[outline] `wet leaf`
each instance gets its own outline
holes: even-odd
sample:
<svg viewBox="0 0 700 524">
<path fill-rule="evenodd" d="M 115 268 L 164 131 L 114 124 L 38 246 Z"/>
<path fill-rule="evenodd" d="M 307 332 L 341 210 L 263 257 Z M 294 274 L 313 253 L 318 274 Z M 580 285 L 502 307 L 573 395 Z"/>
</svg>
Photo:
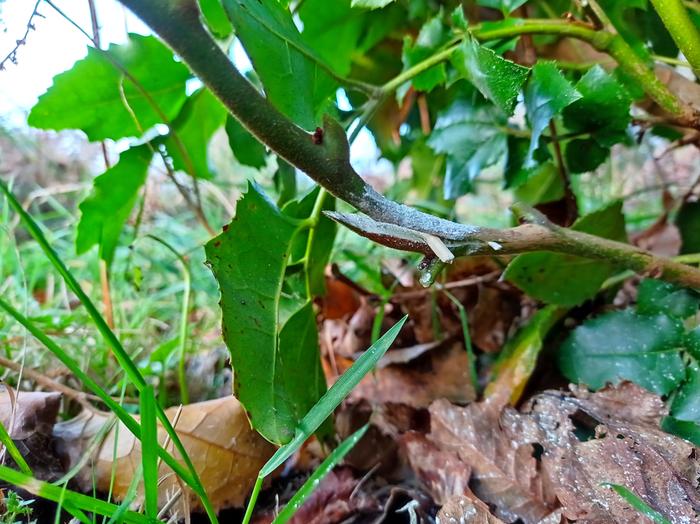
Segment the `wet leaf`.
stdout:
<svg viewBox="0 0 700 524">
<path fill-rule="evenodd" d="M 681 323 L 677 320 L 662 314 L 652 316 L 639 314 L 629 310 L 604 314 L 588 321 L 574 330 L 560 348 L 559 365 L 565 376 L 573 382 L 585 384 L 595 389 L 601 388 L 608 383 L 617 383 L 623 380 L 630 380 L 658 394 L 667 394 L 676 387 L 685 376 L 685 370 L 680 351 L 684 331 Z"/>
<path fill-rule="evenodd" d="M 179 408 L 169 408 L 166 412 L 191 459 L 213 505 L 218 509 L 234 506 L 242 506 L 254 483 L 259 469 L 272 454 L 275 448 L 250 428 L 244 409 L 233 396 L 192 404 Z M 110 492 L 118 502 L 124 499 L 141 462 L 141 443 L 120 423 L 114 425 L 98 445 L 80 477 L 84 489 L 92 489 L 94 483 L 99 492 Z M 56 425 L 54 435 L 58 440 L 59 452 L 72 467 L 78 464 L 85 454 L 91 451 L 91 443 L 110 420 L 109 413 L 85 411 L 73 419 Z M 161 462 L 157 474 L 162 480 L 158 487 L 158 505 L 162 509 L 168 500 L 176 495 L 180 497 L 169 511 L 170 515 L 188 516 L 191 510 L 199 508 L 199 498 L 188 489 L 181 494 L 182 486 L 175 475 Z M 159 423 L 157 430 L 159 442 L 172 454 L 173 446 Z M 140 485 L 136 503 L 143 503 L 143 491 Z M 111 483 L 113 470 L 115 475 L 113 487 Z"/>
<path fill-rule="evenodd" d="M 127 70 L 138 83 L 139 87 L 107 58 L 104 53 L 93 48 L 88 48 L 87 57 L 75 63 L 71 69 L 56 76 L 52 85 L 32 109 L 28 119 L 29 125 L 43 129 L 79 129 L 85 132 L 89 140 L 94 141 L 142 135 L 144 131 L 159 123 L 164 123 L 161 114 L 170 119 L 175 118 L 185 100 L 185 83 L 190 74 L 184 64 L 175 61 L 170 50 L 155 37 L 130 34 L 127 44 L 110 46 L 106 53 Z M 158 107 L 157 111 L 152 105 L 153 101 Z"/>
<path fill-rule="evenodd" d="M 451 62 L 460 74 L 469 81 L 480 91 L 482 95 L 496 104 L 504 114 L 510 116 L 513 112 L 515 101 L 529 73 L 529 69 L 501 57 L 492 50 L 479 44 L 474 38 L 469 37 L 454 51 L 451 57 Z"/>
<path fill-rule="evenodd" d="M 673 284 L 653 279 L 644 279 L 640 284 L 638 290 L 637 305 L 637 309 L 640 313 L 651 315 L 662 313 L 674 317 L 685 319 L 697 313 L 700 305 L 700 295 L 695 291 L 677 286 Z"/>
</svg>

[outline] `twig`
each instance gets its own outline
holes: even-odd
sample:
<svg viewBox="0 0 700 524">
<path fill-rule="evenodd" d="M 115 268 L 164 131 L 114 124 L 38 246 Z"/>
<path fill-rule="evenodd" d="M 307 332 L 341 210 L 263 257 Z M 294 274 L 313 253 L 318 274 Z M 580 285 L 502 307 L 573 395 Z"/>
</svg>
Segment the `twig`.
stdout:
<svg viewBox="0 0 700 524">
<path fill-rule="evenodd" d="M 87 401 L 103 402 L 98 396 L 77 390 L 58 382 L 35 370 L 27 367 L 24 367 L 20 364 L 6 358 L 0 356 L 0 366 L 10 369 L 18 373 L 22 372 L 25 377 L 50 390 L 58 392 L 69 398 L 74 400 L 85 406 Z M 126 403 L 138 404 L 140 400 L 133 398 L 122 398 L 112 397 L 117 401 L 122 401 Z"/>
<path fill-rule="evenodd" d="M 18 50 L 21 46 L 26 44 L 26 41 L 30 31 L 35 30 L 35 26 L 33 22 L 35 17 L 46 18 L 38 12 L 38 8 L 42 0 L 37 0 L 30 16 L 27 22 L 25 32 L 21 38 L 17 40 L 13 48 L 0 62 L 0 71 L 5 70 L 5 65 L 8 61 L 14 64 L 17 64 L 17 54 Z"/>
<path fill-rule="evenodd" d="M 552 119 L 549 123 L 549 127 L 558 170 L 564 189 L 564 197 L 566 208 L 565 225 L 570 225 L 574 222 L 578 215 L 578 208 L 576 198 L 572 190 L 569 175 L 563 157 L 559 140 L 557 137 L 556 123 Z"/>
</svg>

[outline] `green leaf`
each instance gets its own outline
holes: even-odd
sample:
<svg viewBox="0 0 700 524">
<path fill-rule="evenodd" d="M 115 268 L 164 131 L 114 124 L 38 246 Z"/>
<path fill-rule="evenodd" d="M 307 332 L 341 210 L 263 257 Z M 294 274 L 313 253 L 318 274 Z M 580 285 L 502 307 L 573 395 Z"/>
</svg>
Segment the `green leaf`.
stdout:
<svg viewBox="0 0 700 524">
<path fill-rule="evenodd" d="M 366 424 L 347 438 L 332 451 L 328 456 L 313 472 L 280 512 L 274 520 L 272 524 L 284 524 L 290 520 L 299 508 L 303 505 L 305 501 L 313 492 L 332 469 L 341 462 L 344 458 L 362 438 L 370 425 Z"/>
<path fill-rule="evenodd" d="M 322 59 L 333 68 L 338 75 L 346 76 L 350 73 L 352 54 L 356 50 L 359 39 L 363 32 L 367 13 L 363 11 L 352 9 L 350 0 L 334 0 L 330 3 L 326 0 L 305 0 L 298 11 L 299 16 L 303 23 L 302 40 Z"/>
<path fill-rule="evenodd" d="M 249 414 L 252 426 L 270 441 L 281 444 L 291 440 L 299 420 L 318 399 L 326 388 L 320 363 L 315 319 L 311 303 L 292 297 L 282 305 L 281 293 L 293 240 L 299 229 L 296 221 L 283 215 L 261 192 L 255 185 L 251 185 L 242 200 L 238 202 L 236 216 L 227 230 L 206 245 L 207 259 L 220 286 L 224 338 L 231 353 L 235 375 L 234 392 Z M 266 233 L 261 236 L 262 227 Z"/>
<path fill-rule="evenodd" d="M 256 168 L 260 168 L 266 165 L 266 147 L 260 142 L 245 128 L 238 121 L 234 116 L 228 115 L 226 119 L 225 129 L 227 134 L 230 147 L 236 159 L 242 164 Z"/>
<path fill-rule="evenodd" d="M 202 88 L 190 96 L 177 117 L 173 122 L 171 133 L 162 140 L 176 170 L 180 170 L 198 178 L 209 179 L 213 177 L 208 164 L 208 146 L 215 132 L 223 125 L 227 113 L 225 108 L 213 94 L 206 88 Z"/>
<path fill-rule="evenodd" d="M 359 8 L 376 9 L 381 8 L 387 6 L 395 0 L 352 0 L 351 4 L 355 9 L 355 7 Z"/>
<path fill-rule="evenodd" d="M 694 422 L 682 421 L 670 416 L 662 418 L 661 428 L 668 433 L 673 434 L 691 442 L 697 446 L 700 446 L 700 425 Z"/>
<path fill-rule="evenodd" d="M 697 362 L 693 362 L 687 369 L 687 373 L 686 380 L 677 391 L 671 404 L 670 415 L 677 420 L 700 424 L 700 366 Z"/>
<path fill-rule="evenodd" d="M 155 124 L 164 123 L 159 110 L 170 120 L 176 116 L 185 100 L 185 83 L 189 76 L 189 71 L 183 64 L 174 60 L 171 51 L 155 37 L 131 34 L 127 43 L 122 45 L 111 45 L 105 53 L 89 47 L 87 57 L 75 63 L 71 69 L 54 77 L 53 84 L 32 109 L 28 118 L 29 125 L 43 129 L 81 129 L 91 141 L 137 136 Z M 147 93 L 148 97 L 106 57 L 107 53 L 126 70 Z M 149 98 L 157 105 L 159 111 L 154 108 Z M 124 104 L 123 97 L 128 103 L 128 107 Z"/>
<path fill-rule="evenodd" d="M 625 88 L 612 76 L 601 67 L 597 65 L 590 69 L 576 84 L 576 90 L 583 96 L 564 109 L 563 114 L 564 123 L 569 130 L 573 132 L 589 133 L 602 146 L 608 146 L 628 140 L 626 131 L 631 121 L 630 108 L 632 99 Z"/>
<path fill-rule="evenodd" d="M 645 279 L 640 284 L 638 290 L 637 309 L 640 313 L 652 315 L 658 313 L 662 313 L 683 319 L 687 318 L 697 313 L 700 302 L 700 296 L 697 292 L 662 281 L 651 279 Z"/>
<path fill-rule="evenodd" d="M 679 230 L 682 239 L 681 254 L 687 254 L 700 253 L 700 202 L 685 202 L 679 210 L 675 220 L 675 223 Z"/>
<path fill-rule="evenodd" d="M 158 453 L 158 438 L 156 412 L 156 401 L 153 386 L 148 384 L 140 393 L 139 397 L 140 411 L 141 443 L 141 452 L 144 487 L 144 505 L 145 513 L 150 521 L 156 521 L 158 513 Z"/>
<path fill-rule="evenodd" d="M 675 388 L 685 376 L 685 367 L 679 353 L 679 348 L 683 335 L 683 326 L 680 321 L 662 314 L 651 316 L 638 314 L 631 310 L 608 313 L 587 321 L 572 332 L 560 349 L 559 366 L 565 376 L 573 382 L 585 384 L 594 389 L 603 388 L 607 382 L 617 383 L 623 380 L 630 380 L 660 395 L 666 395 Z"/>
<path fill-rule="evenodd" d="M 700 360 L 700 325 L 687 333 L 686 334 L 684 344 L 686 348 L 691 354 L 696 359 Z"/>
<path fill-rule="evenodd" d="M 532 69 L 532 74 L 525 92 L 525 106 L 532 130 L 532 136 L 525 167 L 532 167 L 535 163 L 533 156 L 539 142 L 540 137 L 552 118 L 573 102 L 582 97 L 564 77 L 553 62 L 538 62 Z"/>
<path fill-rule="evenodd" d="M 224 6 L 235 28 L 236 32 L 253 64 L 262 82 L 267 96 L 278 109 L 300 126 L 310 131 L 320 124 L 322 115 L 328 104 L 329 96 L 334 93 L 336 84 L 320 64 L 321 60 L 304 42 L 296 27 L 289 11 L 276 1 L 242 0 L 224 0 Z"/>
<path fill-rule="evenodd" d="M 523 167 L 527 158 L 530 140 L 525 138 L 509 135 L 507 138 L 507 145 L 506 160 L 504 172 L 504 188 L 517 188 L 523 185 L 531 178 L 538 174 L 538 169 L 542 168 L 545 162 L 551 158 L 546 147 L 539 147 L 535 149 L 534 158 L 539 165 L 529 168 Z M 553 199 L 560 198 L 560 196 Z"/>
<path fill-rule="evenodd" d="M 611 488 L 636 510 L 642 515 L 653 522 L 659 524 L 672 524 L 669 520 L 651 507 L 634 493 L 624 486 L 610 483 L 604 483 L 603 485 Z"/>
<path fill-rule="evenodd" d="M 442 22 L 441 16 L 438 15 L 430 19 L 423 25 L 415 42 L 409 35 L 404 38 L 402 55 L 403 71 L 407 70 L 431 56 L 448 40 L 448 34 Z M 397 99 L 401 102 L 411 84 L 417 91 L 429 92 L 439 85 L 445 83 L 447 79 L 446 70 L 444 63 L 439 63 L 420 73 L 397 90 Z"/>
<path fill-rule="evenodd" d="M 389 329 L 382 337 L 363 353 L 347 371 L 343 373 L 321 398 L 314 405 L 299 422 L 293 440 L 279 448 L 261 469 L 249 500 L 243 522 L 249 522 L 264 479 L 272 473 L 300 448 L 305 441 L 327 420 L 355 386 L 370 372 L 394 341 L 408 318 L 405 315 L 400 321 Z"/>
<path fill-rule="evenodd" d="M 503 58 L 490 49 L 480 45 L 474 38 L 469 37 L 452 53 L 451 62 L 459 73 L 476 87 L 485 97 L 493 102 L 508 116 L 512 114 L 517 96 L 525 81 L 530 70 L 511 61 Z"/>
<path fill-rule="evenodd" d="M 515 197 L 517 201 L 522 202 L 532 206 L 558 201 L 564 197 L 565 193 L 564 183 L 557 167 L 551 162 L 548 161 L 544 163 L 529 169 L 523 168 L 522 172 L 527 178 L 515 189 Z"/>
<path fill-rule="evenodd" d="M 220 1 L 222 0 L 198 0 L 200 10 L 205 21 L 212 34 L 220 39 L 226 39 L 232 32 L 233 28 Z"/>
<path fill-rule="evenodd" d="M 78 254 L 86 253 L 93 245 L 99 245 L 100 258 L 111 263 L 124 225 L 133 208 L 139 190 L 146 180 L 147 171 L 153 154 L 147 146 L 139 146 L 127 150 L 121 154 L 118 163 L 94 179 L 92 192 L 79 205 L 81 216 L 77 226 L 76 249 Z"/>
<path fill-rule="evenodd" d="M 494 164 L 503 157 L 506 149 L 506 137 L 502 129 L 506 124 L 505 118 L 499 110 L 492 106 L 483 106 L 477 107 L 462 100 L 456 100 L 438 119 L 427 143 L 435 152 L 447 154 L 445 184 L 444 188 L 445 198 L 455 198 L 471 191 L 473 181 L 484 168 Z"/>
<path fill-rule="evenodd" d="M 525 4 L 529 0 L 477 0 L 477 4 L 481 6 L 487 7 L 500 10 L 505 17 L 521 6 Z"/>
<path fill-rule="evenodd" d="M 519 255 L 508 265 L 504 277 L 534 298 L 553 304 L 570 307 L 579 304 L 595 295 L 604 281 L 614 272 L 615 266 L 608 262 L 596 260 L 570 255 L 547 252 L 536 252 Z M 609 206 L 580 218 L 573 224 L 572 229 L 619 241 L 626 240 L 624 217 L 621 202 L 616 202 Z"/>
<path fill-rule="evenodd" d="M 610 152 L 609 148 L 600 145 L 596 140 L 589 138 L 583 139 L 575 139 L 566 143 L 564 154 L 566 164 L 571 174 L 585 173 L 593 171 L 603 163 L 607 158 Z"/>
</svg>

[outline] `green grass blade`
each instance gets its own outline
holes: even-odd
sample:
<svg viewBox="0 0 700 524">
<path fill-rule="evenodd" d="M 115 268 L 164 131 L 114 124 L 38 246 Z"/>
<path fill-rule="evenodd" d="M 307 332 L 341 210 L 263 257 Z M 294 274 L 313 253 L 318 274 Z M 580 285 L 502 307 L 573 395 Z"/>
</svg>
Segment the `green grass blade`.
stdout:
<svg viewBox="0 0 700 524">
<path fill-rule="evenodd" d="M 378 361 L 385 353 L 394 341 L 408 317 L 404 316 L 376 342 L 360 356 L 357 360 L 328 390 L 300 421 L 294 438 L 287 444 L 279 448 L 276 452 L 261 469 L 243 519 L 243 524 L 247 524 L 250 520 L 264 478 L 270 474 L 293 454 L 323 423 L 350 392 L 374 367 Z"/>
<path fill-rule="evenodd" d="M 16 212 L 24 226 L 40 247 L 51 263 L 83 305 L 95 324 L 98 330 L 111 348 L 115 357 L 126 373 L 128 377 L 141 392 L 147 384 L 134 362 L 130 358 L 113 331 L 109 327 L 105 320 L 72 274 L 46 239 L 37 223 L 24 209 L 4 182 L 0 179 L 0 190 L 5 196 L 12 209 Z M 216 513 L 210 502 L 192 462 L 162 407 L 157 406 L 156 414 L 190 473 L 182 476 L 183 469 L 174 459 L 170 462 L 177 463 L 177 469 L 169 463 L 168 464 L 199 497 L 210 520 L 214 524 L 218 524 Z"/>
<path fill-rule="evenodd" d="M 320 465 L 293 496 L 272 523 L 275 524 L 285 524 L 295 513 L 299 509 L 325 476 L 341 461 L 365 434 L 369 426 L 365 425 L 341 443 Z"/>
<path fill-rule="evenodd" d="M 4 466 L 0 466 L 0 479 L 23 489 L 37 496 L 56 502 L 63 500 L 65 509 L 79 510 L 80 520 L 89 524 L 90 520 L 81 512 L 85 511 L 109 516 L 119 509 L 116 505 L 79 493 L 41 481 L 23 473 Z M 145 516 L 128 510 L 123 516 L 123 522 L 137 524 L 149 524 L 153 523 Z"/>
<path fill-rule="evenodd" d="M 141 392 L 140 398 L 141 430 L 142 463 L 144 484 L 145 504 L 145 513 L 151 519 L 157 520 L 158 510 L 158 447 L 156 417 L 156 407 L 157 403 L 155 397 L 153 387 L 149 385 Z"/>
<path fill-rule="evenodd" d="M 619 495 L 629 504 L 641 514 L 658 524 L 672 524 L 669 520 L 651 507 L 634 493 L 624 486 L 610 483 L 603 483 L 601 485 L 612 489 Z"/>
<path fill-rule="evenodd" d="M 100 398 L 111 411 L 123 422 L 126 427 L 136 438 L 141 439 L 141 428 L 134 418 L 100 386 L 84 372 L 76 362 L 61 348 L 32 322 L 16 310 L 0 297 L 0 309 L 4 310 L 26 329 L 38 340 L 81 381 L 89 389 Z M 166 464 L 191 486 L 193 482 L 188 473 L 172 455 L 159 446 L 158 454 Z"/>
<path fill-rule="evenodd" d="M 28 475 L 32 475 L 31 469 L 18 449 L 3 424 L 0 421 L 0 441 L 5 447 L 12 458 L 20 469 L 21 472 Z"/>
<path fill-rule="evenodd" d="M 469 330 L 467 312 L 463 305 L 452 293 L 445 289 L 442 290 L 445 294 L 458 310 L 466 349 L 469 362 L 469 366 L 470 378 L 475 391 L 478 391 L 478 376 L 476 364 L 476 360 Z"/>
</svg>

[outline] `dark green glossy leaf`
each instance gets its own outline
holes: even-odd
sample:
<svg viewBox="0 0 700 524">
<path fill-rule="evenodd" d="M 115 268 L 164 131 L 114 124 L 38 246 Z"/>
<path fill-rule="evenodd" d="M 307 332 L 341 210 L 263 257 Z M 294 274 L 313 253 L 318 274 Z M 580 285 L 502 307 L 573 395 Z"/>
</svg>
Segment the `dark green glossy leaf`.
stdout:
<svg viewBox="0 0 700 524">
<path fill-rule="evenodd" d="M 178 116 L 173 122 L 173 131 L 162 141 L 172 161 L 174 168 L 185 172 L 198 178 L 208 179 L 213 177 L 208 162 L 208 145 L 214 134 L 224 123 L 227 113 L 225 108 L 213 94 L 207 89 L 203 88 L 190 96 Z"/>
<path fill-rule="evenodd" d="M 638 290 L 637 309 L 640 313 L 647 314 L 653 314 L 662 313 L 683 319 L 687 318 L 697 313 L 700 302 L 700 296 L 697 292 L 668 283 L 663 281 L 651 279 L 645 279 L 640 284 Z"/>
<path fill-rule="evenodd" d="M 681 254 L 687 254 L 700 253 L 700 202 L 685 202 L 679 210 L 675 220 L 675 223 L 679 230 L 682 239 Z"/>
<path fill-rule="evenodd" d="M 313 130 L 321 121 L 322 114 L 328 106 L 329 98 L 334 92 L 336 85 L 326 71 L 320 66 L 321 60 L 305 43 L 296 27 L 289 11 L 276 1 L 264 2 L 257 0 L 224 0 L 224 6 L 236 30 L 236 34 L 241 41 L 261 80 L 268 98 L 277 108 L 299 125 L 308 130 Z"/>
<path fill-rule="evenodd" d="M 700 325 L 687 333 L 686 334 L 684 344 L 686 348 L 693 356 L 695 358 L 700 360 Z"/>
<path fill-rule="evenodd" d="M 273 176 L 273 181 L 279 196 L 278 199 L 277 204 L 280 208 L 295 198 L 297 193 L 297 180 L 296 169 L 290 164 L 279 157 L 277 158 L 278 166 L 277 170 Z"/>
<path fill-rule="evenodd" d="M 615 268 L 611 263 L 574 256 L 548 252 L 536 252 L 519 255 L 508 265 L 504 277 L 532 297 L 549 303 L 568 307 L 577 305 L 595 295 L 604 281 L 613 273 Z M 620 241 L 626 240 L 625 226 L 621 202 L 617 202 L 607 207 L 578 219 L 573 225 L 572 229 Z"/>
<path fill-rule="evenodd" d="M 694 422 L 682 421 L 670 416 L 663 418 L 661 425 L 661 428 L 668 433 L 674 434 L 700 447 L 700 424 Z"/>
<path fill-rule="evenodd" d="M 596 141 L 590 138 L 584 139 L 575 139 L 566 143 L 564 154 L 566 165 L 571 174 L 576 174 L 589 172 L 593 171 L 605 162 L 610 152 L 610 148 L 602 146 Z"/>
<path fill-rule="evenodd" d="M 521 89 L 529 73 L 529 68 L 521 66 L 503 58 L 490 49 L 480 45 L 476 40 L 470 37 L 464 40 L 460 46 L 452 54 L 451 61 L 458 72 L 475 86 L 485 97 L 493 102 L 507 115 L 512 115 L 517 96 Z"/>
<path fill-rule="evenodd" d="M 176 116 L 185 100 L 185 83 L 190 73 L 182 63 L 175 61 L 169 49 L 152 36 L 143 36 L 132 34 L 126 44 L 110 46 L 106 52 L 116 61 L 121 64 L 147 93 L 148 97 L 106 57 L 104 52 L 89 47 L 87 57 L 75 63 L 71 69 L 56 76 L 52 85 L 32 109 L 28 119 L 29 125 L 43 129 L 79 129 L 85 132 L 89 140 L 94 141 L 141 135 L 143 131 L 158 123 L 163 123 L 159 110 L 170 120 Z M 159 111 L 154 108 L 149 98 L 158 105 Z M 129 103 L 126 107 L 123 97 Z"/>
<path fill-rule="evenodd" d="M 231 33 L 233 29 L 220 0 L 198 0 L 200 10 L 205 21 L 212 34 L 218 38 L 223 39 L 228 37 Z"/>
<path fill-rule="evenodd" d="M 700 365 L 696 362 L 688 366 L 686 380 L 677 391 L 671 404 L 670 415 L 676 419 L 682 421 L 693 422 L 700 425 Z"/>
<path fill-rule="evenodd" d="M 506 137 L 502 129 L 506 122 L 499 110 L 492 106 L 477 107 L 462 100 L 456 100 L 438 119 L 427 143 L 435 152 L 447 154 L 444 188 L 445 198 L 455 198 L 471 190 L 473 181 L 485 167 L 492 165 L 502 158 L 506 149 Z"/>
<path fill-rule="evenodd" d="M 506 162 L 504 172 L 504 188 L 517 188 L 523 185 L 531 178 L 537 175 L 540 169 L 545 162 L 551 158 L 547 148 L 541 145 L 535 149 L 534 155 L 534 159 L 538 165 L 534 167 L 526 168 L 524 165 L 527 158 L 529 148 L 530 140 L 525 138 L 509 135 L 507 138 L 507 143 Z M 554 200 L 562 197 L 557 196 Z M 540 202 L 536 200 L 535 204 Z"/>
<path fill-rule="evenodd" d="M 482 6 L 500 10 L 505 17 L 521 6 L 525 4 L 529 0 L 477 0 L 477 4 Z"/>
<path fill-rule="evenodd" d="M 266 147 L 261 143 L 231 115 L 227 115 L 226 120 L 225 129 L 227 134 L 230 147 L 237 160 L 242 164 L 257 168 L 263 167 L 266 163 Z"/>
<path fill-rule="evenodd" d="M 81 216 L 77 227 L 76 250 L 80 255 L 95 245 L 99 246 L 100 258 L 110 263 L 114 255 L 122 229 L 133 208 L 139 190 L 146 180 L 147 170 L 152 158 L 152 152 L 144 145 L 126 150 L 121 154 L 118 163 L 104 173 L 94 179 L 92 192 L 79 205 Z"/>
<path fill-rule="evenodd" d="M 585 384 L 597 390 L 607 383 L 617 383 L 623 380 L 630 380 L 660 395 L 666 395 L 675 388 L 685 376 L 685 367 L 679 353 L 679 347 L 683 334 L 682 322 L 665 315 L 648 316 L 627 310 L 608 313 L 587 321 L 573 331 L 560 349 L 559 364 L 564 375 L 573 382 Z"/>
<path fill-rule="evenodd" d="M 612 76 L 601 67 L 596 65 L 583 76 L 576 85 L 576 90 L 583 96 L 563 110 L 564 123 L 571 132 L 589 132 L 596 141 L 602 146 L 608 146 L 627 140 L 626 130 L 631 121 L 631 117 L 629 112 L 632 99 L 625 88 Z"/>
<path fill-rule="evenodd" d="M 243 198 L 238 202 L 236 216 L 227 230 L 206 245 L 207 259 L 220 286 L 224 338 L 231 353 L 235 376 L 234 387 L 236 395 L 248 412 L 253 426 L 270 441 L 282 444 L 292 439 L 298 421 L 319 398 L 325 389 L 325 382 L 320 364 L 315 319 L 311 303 L 291 297 L 282 305 L 281 292 L 293 239 L 299 229 L 291 218 L 285 216 L 260 191 L 255 185 L 251 185 Z M 261 227 L 266 233 L 260 237 Z"/>
<path fill-rule="evenodd" d="M 533 156 L 543 131 L 547 128 L 551 119 L 572 103 L 581 98 L 581 96 L 561 73 L 553 62 L 538 62 L 532 69 L 532 73 L 525 92 L 525 103 L 527 114 L 532 130 L 531 142 L 525 167 L 532 167 L 535 163 Z"/>
</svg>

